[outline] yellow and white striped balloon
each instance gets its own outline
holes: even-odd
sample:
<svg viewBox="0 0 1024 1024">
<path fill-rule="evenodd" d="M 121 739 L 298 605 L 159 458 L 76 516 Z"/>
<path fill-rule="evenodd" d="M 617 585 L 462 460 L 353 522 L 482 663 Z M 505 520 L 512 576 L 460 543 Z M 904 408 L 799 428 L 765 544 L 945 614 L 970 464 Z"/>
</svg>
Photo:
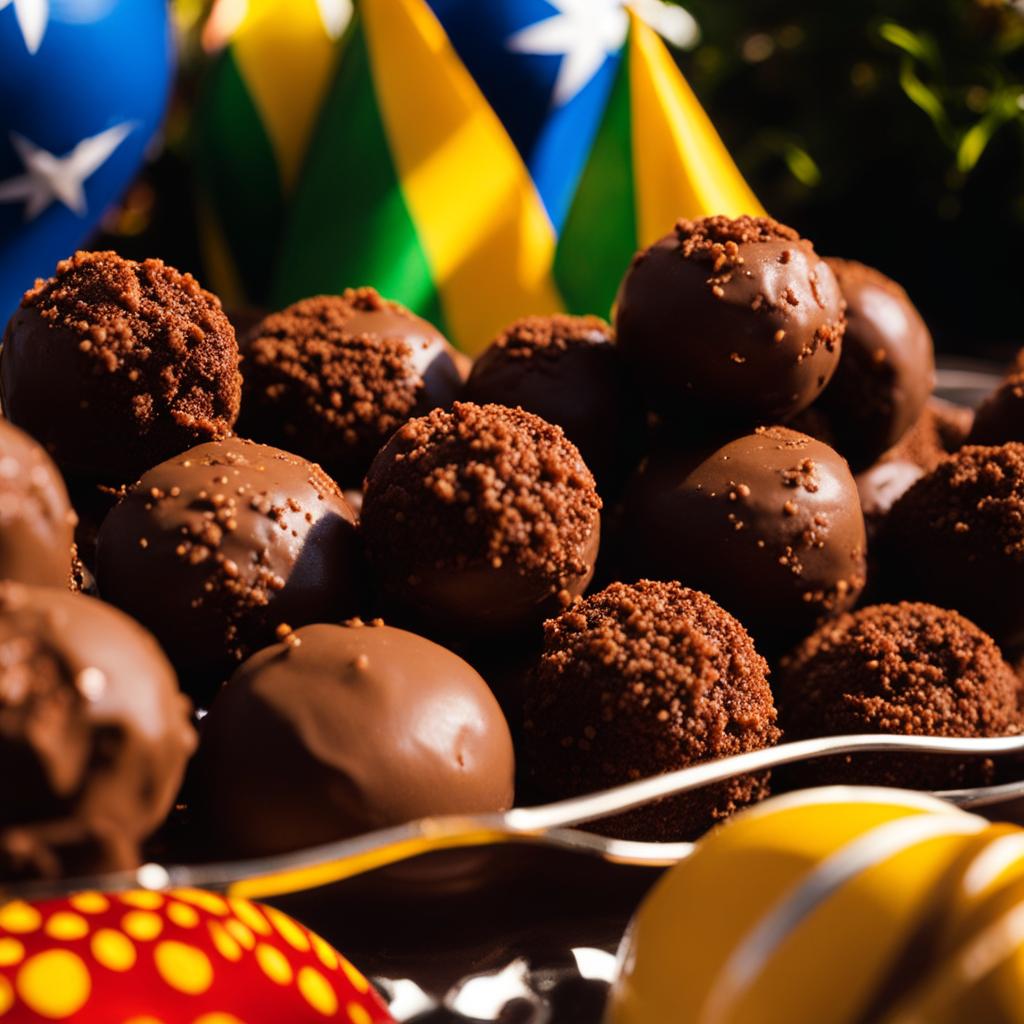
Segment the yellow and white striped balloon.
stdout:
<svg viewBox="0 0 1024 1024">
<path fill-rule="evenodd" d="M 611 996 L 605 1024 L 907 1024 L 1024 1023 L 1024 830 L 995 824 L 922 794 L 879 788 L 829 787 L 779 797 L 739 815 L 701 841 L 694 855 L 668 873 L 645 900 L 629 929 L 620 956 L 620 972 Z"/>
</svg>

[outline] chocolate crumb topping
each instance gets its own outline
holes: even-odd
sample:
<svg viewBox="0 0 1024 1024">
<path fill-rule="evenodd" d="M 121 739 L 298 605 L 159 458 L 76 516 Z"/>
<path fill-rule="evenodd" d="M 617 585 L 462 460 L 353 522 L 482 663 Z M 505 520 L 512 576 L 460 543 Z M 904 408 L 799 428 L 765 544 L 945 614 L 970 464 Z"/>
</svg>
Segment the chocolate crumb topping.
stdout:
<svg viewBox="0 0 1024 1024">
<path fill-rule="evenodd" d="M 575 795 L 682 767 L 692 763 L 771 745 L 779 738 L 766 664 L 741 624 L 707 595 L 674 581 L 615 583 L 545 623 L 544 651 L 527 686 L 525 713 L 527 766 L 536 786 L 549 797 Z M 598 827 L 629 838 L 663 839 L 694 835 L 742 805 L 767 795 L 767 778 L 750 777 L 630 813 Z"/>
<path fill-rule="evenodd" d="M 461 384 L 451 347 L 434 328 L 397 303 L 382 298 L 375 289 L 369 287 L 305 299 L 265 318 L 252 332 L 246 347 L 244 407 L 240 429 L 251 437 L 288 448 L 325 465 L 345 486 L 358 486 L 374 455 L 394 431 L 409 418 L 453 401 Z"/>
<path fill-rule="evenodd" d="M 560 428 L 518 408 L 457 402 L 450 410 L 436 410 L 403 426 L 378 456 L 369 471 L 361 521 L 370 559 L 391 595 L 418 589 L 429 578 L 502 570 L 519 578 L 519 584 L 536 591 L 536 601 L 553 594 L 563 605 L 582 589 L 592 573 L 600 502 L 590 471 Z M 500 601 L 500 594 L 487 597 L 491 603 Z M 450 581 L 435 586 L 447 591 Z"/>
<path fill-rule="evenodd" d="M 916 482 L 893 506 L 885 523 L 886 565 L 894 587 L 899 586 L 904 594 L 957 608 L 1005 643 L 1013 643 L 1024 634 L 1024 612 L 1018 597 L 1024 582 L 1024 443 L 1012 442 L 996 447 L 966 446 L 940 462 L 936 468 Z"/>
<path fill-rule="evenodd" d="M 2 362 L 3 404 L 9 416 L 43 441 L 66 472 L 98 475 L 105 471 L 117 482 L 167 456 L 200 442 L 228 436 L 239 411 L 241 383 L 235 334 L 216 297 L 201 288 L 196 280 L 155 259 L 135 263 L 112 252 L 80 252 L 58 264 L 55 275 L 27 292 L 7 331 Z M 29 348 L 43 343 L 53 349 L 46 363 L 48 380 L 36 379 L 40 372 L 38 351 L 30 358 Z M 53 399 L 74 388 L 75 398 L 55 417 Z M 42 414 L 31 403 L 44 405 L 46 422 L 37 422 Z"/>
<path fill-rule="evenodd" d="M 788 738 L 870 732 L 939 736 L 996 736 L 1019 733 L 1023 721 L 1018 704 L 1019 682 L 992 639 L 963 615 L 928 604 L 906 603 L 871 606 L 839 617 L 805 640 L 783 663 L 780 699 Z M 969 768 L 953 759 L 880 758 L 833 761 L 823 775 L 832 780 L 907 784 L 908 779 L 921 786 L 976 784 L 992 779 L 992 762 L 976 762 Z M 982 777 L 973 783 L 963 781 L 966 773 L 978 775 Z"/>
<path fill-rule="evenodd" d="M 609 324 L 598 316 L 573 316 L 562 314 L 556 314 L 549 316 L 528 316 L 516 321 L 498 336 L 492 344 L 503 351 L 508 358 L 530 359 L 535 356 L 558 356 L 575 346 L 588 346 L 613 342 L 613 333 Z"/>
<path fill-rule="evenodd" d="M 702 260 L 711 263 L 715 271 L 743 264 L 739 245 L 772 241 L 800 241 L 800 235 L 793 229 L 769 217 L 742 216 L 735 218 L 718 215 L 699 219 L 681 219 L 676 222 L 674 231 L 681 244 L 681 252 L 685 258 Z M 788 263 L 791 257 L 782 253 L 779 262 Z"/>
</svg>

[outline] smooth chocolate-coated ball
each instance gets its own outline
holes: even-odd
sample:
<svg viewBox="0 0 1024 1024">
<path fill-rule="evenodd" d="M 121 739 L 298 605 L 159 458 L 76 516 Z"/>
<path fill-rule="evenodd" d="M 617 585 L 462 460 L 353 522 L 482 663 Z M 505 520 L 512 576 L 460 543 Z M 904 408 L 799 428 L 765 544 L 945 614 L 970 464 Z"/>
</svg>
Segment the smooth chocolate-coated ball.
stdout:
<svg viewBox="0 0 1024 1024">
<path fill-rule="evenodd" d="M 263 319 L 250 332 L 244 344 L 244 398 L 239 433 L 284 448 L 319 463 L 345 487 L 359 487 L 374 456 L 391 434 L 408 419 L 453 403 L 463 385 L 454 350 L 436 328 L 398 304 L 382 298 L 373 288 L 347 289 L 343 294 L 307 298 Z"/>
<path fill-rule="evenodd" d="M 202 698 L 252 651 L 274 641 L 277 629 L 343 617 L 358 611 L 361 583 L 354 514 L 335 483 L 317 466 L 295 455 L 247 440 L 233 439 L 202 445 L 153 468 L 135 484 L 102 523 L 98 546 L 97 581 L 101 595 L 152 629 L 179 670 L 184 689 Z"/>
<path fill-rule="evenodd" d="M 342 625 L 317 624 L 302 628 L 244 662 L 220 692 L 203 724 L 197 786 L 203 816 L 223 845 L 240 855 L 270 854 L 310 846 L 431 815 L 507 810 L 513 803 L 514 756 L 509 731 L 498 704 L 480 675 L 457 655 L 420 636 L 377 623 L 355 622 Z"/>
<path fill-rule="evenodd" d="M 895 445 L 919 418 L 934 385 L 934 348 L 929 330 L 902 287 L 875 269 L 854 261 L 828 259 L 846 302 L 846 326 L 838 368 L 816 405 L 829 423 L 829 442 L 848 460 L 856 472 L 870 466 L 886 451 Z"/>
<path fill-rule="evenodd" d="M 525 317 L 509 326 L 475 361 L 464 391 L 465 400 L 479 404 L 493 403 L 521 408 L 563 428 L 597 478 L 600 487 L 613 486 L 639 457 L 636 453 L 643 425 L 639 407 L 631 393 L 625 365 L 609 325 L 598 317 L 558 315 Z"/>
<path fill-rule="evenodd" d="M 673 582 L 642 581 L 631 585 L 617 583 L 584 599 L 545 624 L 544 650 L 526 684 L 523 747 L 527 776 L 540 794 L 549 799 L 579 795 L 706 761 L 772 745 L 779 736 L 766 663 L 739 622 L 706 595 Z M 670 840 L 694 837 L 733 811 L 768 794 L 766 775 L 742 777 L 593 824 L 595 830 L 629 839 Z"/>
<path fill-rule="evenodd" d="M 76 520 L 63 479 L 47 453 L 32 438 L 5 420 L 0 420 L 0 578 L 45 586 L 68 587 L 72 573 L 72 552 Z"/>
<path fill-rule="evenodd" d="M 155 463 L 202 442 L 227 437 L 239 412 L 241 383 L 236 335 L 217 298 L 200 287 L 194 278 L 153 259 L 139 263 L 110 252 L 81 252 L 58 264 L 55 276 L 28 291 L 7 327 L 0 357 L 0 391 L 5 415 L 42 443 L 66 475 L 118 485 L 128 483 Z"/>
<path fill-rule="evenodd" d="M 391 612 L 436 634 L 465 640 L 537 626 L 582 593 L 592 576 L 598 548 L 600 502 L 590 470 L 561 429 L 521 409 L 457 402 L 450 411 L 437 410 L 402 427 L 379 454 L 368 472 L 361 519 L 362 531 L 374 580 Z"/>
<path fill-rule="evenodd" d="M 966 440 L 966 444 L 997 445 L 1012 441 L 1024 443 L 1024 373 L 1016 373 L 1005 379 L 986 399 L 977 410 Z"/>
<path fill-rule="evenodd" d="M 674 231 L 638 255 L 623 280 L 617 300 L 616 329 L 619 344 L 654 409 L 668 417 L 721 420 L 748 426 L 787 419 L 810 405 L 824 389 L 838 364 L 844 327 L 843 300 L 832 270 L 794 230 L 768 218 L 720 217 L 678 222 Z"/>
<path fill-rule="evenodd" d="M 188 700 L 180 693 L 174 672 L 154 639 L 132 619 L 98 600 L 58 590 L 0 582 L 0 770 L 7 782 L 0 790 L 0 877 L 53 877 L 132 868 L 139 863 L 139 843 L 159 826 L 170 810 L 195 743 Z"/>
<path fill-rule="evenodd" d="M 648 457 L 627 489 L 621 526 L 625 565 L 632 576 L 679 580 L 706 591 L 739 619 L 767 650 L 806 634 L 819 618 L 851 608 L 865 583 L 866 536 L 856 484 L 843 457 L 824 444 L 786 427 L 763 428 L 711 450 L 688 453 L 665 449 Z"/>
</svg>

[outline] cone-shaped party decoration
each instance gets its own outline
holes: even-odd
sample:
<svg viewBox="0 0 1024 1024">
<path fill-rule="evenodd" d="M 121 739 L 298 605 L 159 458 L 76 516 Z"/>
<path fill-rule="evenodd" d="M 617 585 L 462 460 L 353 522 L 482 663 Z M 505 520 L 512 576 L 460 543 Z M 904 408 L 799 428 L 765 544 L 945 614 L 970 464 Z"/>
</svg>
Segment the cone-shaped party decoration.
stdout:
<svg viewBox="0 0 1024 1024">
<path fill-rule="evenodd" d="M 220 187 L 210 189 L 211 213 L 225 231 L 210 247 L 222 265 L 228 256 L 251 301 L 280 306 L 306 295 L 369 283 L 442 327 L 462 347 L 475 352 L 515 316 L 564 310 L 608 314 L 631 254 L 668 231 L 678 217 L 762 212 L 658 35 L 621 0 L 489 0 L 359 0 L 327 85 L 323 87 L 323 63 L 315 64 L 305 96 L 324 95 L 307 148 L 304 131 L 281 132 L 250 80 L 253 71 L 238 71 L 245 20 L 214 75 L 204 103 L 208 124 L 205 164 L 218 167 Z M 304 74 L 292 68 L 289 89 L 299 92 Z M 280 167 L 299 168 L 293 189 Z"/>
</svg>

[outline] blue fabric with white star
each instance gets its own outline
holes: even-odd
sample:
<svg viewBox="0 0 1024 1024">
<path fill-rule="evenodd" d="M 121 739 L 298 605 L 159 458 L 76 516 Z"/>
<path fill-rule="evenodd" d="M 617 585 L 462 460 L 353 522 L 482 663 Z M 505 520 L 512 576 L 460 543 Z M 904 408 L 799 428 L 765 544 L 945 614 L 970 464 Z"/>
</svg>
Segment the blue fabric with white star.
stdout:
<svg viewBox="0 0 1024 1024">
<path fill-rule="evenodd" d="M 526 53 L 515 49 L 512 40 L 524 30 L 556 18 L 564 18 L 568 8 L 582 9 L 581 5 L 554 0 L 427 0 L 462 60 L 506 128 L 526 164 L 556 231 L 560 231 L 601 121 L 621 56 L 621 48 L 604 54 L 599 66 L 577 92 L 563 104 L 555 101 L 556 83 L 567 55 L 556 53 Z M 615 7 L 606 0 L 588 0 L 597 8 Z"/>
<path fill-rule="evenodd" d="M 86 243 L 106 211 L 137 174 L 147 146 L 162 122 L 173 73 L 172 39 L 166 0 L 0 0 L 0 328 L 36 278 L 52 275 L 55 263 Z M 46 183 L 54 172 L 65 185 L 63 198 Z M 26 152 L 35 171 L 26 166 Z"/>
</svg>

